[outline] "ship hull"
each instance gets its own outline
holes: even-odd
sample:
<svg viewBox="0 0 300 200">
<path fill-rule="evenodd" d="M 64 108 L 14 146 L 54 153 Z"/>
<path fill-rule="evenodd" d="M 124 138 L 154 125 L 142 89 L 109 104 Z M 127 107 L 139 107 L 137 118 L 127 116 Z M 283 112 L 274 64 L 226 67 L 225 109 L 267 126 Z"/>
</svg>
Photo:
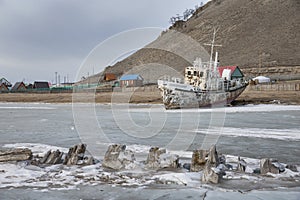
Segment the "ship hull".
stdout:
<svg viewBox="0 0 300 200">
<path fill-rule="evenodd" d="M 242 86 L 230 89 L 229 91 L 208 91 L 198 92 L 182 90 L 177 89 L 173 90 L 169 90 L 166 88 L 162 89 L 163 102 L 166 109 L 177 109 L 192 108 L 215 107 L 224 106 L 229 104 L 233 101 L 246 89 L 247 85 L 247 84 L 242 85 Z"/>
</svg>

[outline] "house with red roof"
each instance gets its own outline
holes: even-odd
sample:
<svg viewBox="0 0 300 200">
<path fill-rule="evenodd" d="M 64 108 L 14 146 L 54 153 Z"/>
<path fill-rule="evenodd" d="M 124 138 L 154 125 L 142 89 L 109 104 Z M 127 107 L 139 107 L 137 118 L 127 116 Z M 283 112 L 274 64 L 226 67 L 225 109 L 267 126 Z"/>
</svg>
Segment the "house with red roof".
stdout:
<svg viewBox="0 0 300 200">
<path fill-rule="evenodd" d="M 225 80 L 239 80 L 243 79 L 244 76 L 242 72 L 239 68 L 238 66 L 221 66 L 217 68 L 219 69 L 218 70 L 221 78 L 222 77 Z"/>
</svg>

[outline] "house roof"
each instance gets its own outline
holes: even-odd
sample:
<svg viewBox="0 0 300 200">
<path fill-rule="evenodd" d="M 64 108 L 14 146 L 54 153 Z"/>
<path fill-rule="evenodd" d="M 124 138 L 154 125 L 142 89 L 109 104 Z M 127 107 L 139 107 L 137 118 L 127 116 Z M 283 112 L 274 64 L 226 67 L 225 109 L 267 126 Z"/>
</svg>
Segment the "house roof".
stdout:
<svg viewBox="0 0 300 200">
<path fill-rule="evenodd" d="M 115 74 L 111 73 L 106 73 L 104 79 L 107 80 L 116 80 L 117 78 Z"/>
<path fill-rule="evenodd" d="M 16 82 L 12 88 L 11 90 L 14 91 L 14 90 L 18 90 L 21 85 L 24 85 L 25 89 L 26 88 L 25 84 L 22 82 Z"/>
<path fill-rule="evenodd" d="M 26 88 L 28 89 L 32 89 L 33 88 L 33 84 L 29 83 L 31 84 L 28 84 Z"/>
<path fill-rule="evenodd" d="M 219 68 L 218 66 L 219 75 L 220 73 L 221 77 L 224 70 L 225 69 L 229 69 L 231 72 L 231 74 L 236 70 L 237 66 L 220 66 Z"/>
<path fill-rule="evenodd" d="M 33 88 L 40 89 L 49 89 L 49 84 L 50 83 L 46 82 L 35 81 L 33 85 Z"/>
<path fill-rule="evenodd" d="M 143 78 L 138 74 L 125 74 L 127 75 L 123 75 L 120 79 L 121 81 L 128 80 L 143 80 Z"/>
<path fill-rule="evenodd" d="M 8 91 L 9 90 L 6 84 L 0 82 L 0 90 L 7 90 Z"/>
<path fill-rule="evenodd" d="M 243 74 L 240 70 L 238 66 L 220 66 L 219 68 L 218 66 L 218 70 L 221 77 L 222 75 L 224 70 L 226 69 L 231 71 L 231 74 L 230 72 L 231 76 L 237 75 L 235 76 L 243 76 Z"/>
<path fill-rule="evenodd" d="M 0 79 L 0 84 L 2 84 L 2 83 L 9 87 L 13 86 L 12 85 L 7 79 L 3 78 Z"/>
</svg>

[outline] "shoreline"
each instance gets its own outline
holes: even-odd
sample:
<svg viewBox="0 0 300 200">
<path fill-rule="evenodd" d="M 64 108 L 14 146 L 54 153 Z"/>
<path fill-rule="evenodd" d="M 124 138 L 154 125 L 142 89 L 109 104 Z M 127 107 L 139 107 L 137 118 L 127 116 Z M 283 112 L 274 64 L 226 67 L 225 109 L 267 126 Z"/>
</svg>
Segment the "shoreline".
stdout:
<svg viewBox="0 0 300 200">
<path fill-rule="evenodd" d="M 43 186 L 48 183 L 46 179 L 40 177 L 51 177 L 51 184 L 54 186 L 58 184 L 68 190 L 80 187 L 77 183 L 79 178 L 89 187 L 102 184 L 109 185 L 114 185 L 122 188 L 139 187 L 148 187 L 153 190 L 157 185 L 159 188 L 171 186 L 179 188 L 185 188 L 190 189 L 195 188 L 208 189 L 202 183 L 199 177 L 203 175 L 203 169 L 196 171 L 191 171 L 183 167 L 183 163 L 188 162 L 187 160 L 192 160 L 192 153 L 183 155 L 187 150 L 173 152 L 169 151 L 169 155 L 178 155 L 181 166 L 173 168 L 160 168 L 153 170 L 145 168 L 143 174 L 134 171 L 143 167 L 143 163 L 148 154 L 148 150 L 152 146 L 141 146 L 137 150 L 135 146 L 127 145 L 128 149 L 135 154 L 139 152 L 142 157 L 138 157 L 133 164 L 134 168 L 123 170 L 116 169 L 112 170 L 103 167 L 101 163 L 97 162 L 83 166 L 79 164 L 72 164 L 73 168 L 66 167 L 63 163 L 43 165 L 29 164 L 20 168 L 17 162 L 12 161 L 4 162 L 0 162 L 0 166 L 5 174 L 4 179 L 0 180 L 4 182 L 0 189 L 10 188 L 11 184 L 19 181 L 19 185 L 16 189 L 25 187 L 43 190 L 47 189 L 55 191 L 55 187 L 51 188 L 51 185 Z M 254 169 L 261 169 L 260 165 L 261 159 L 249 157 L 240 157 L 248 165 L 248 171 L 238 170 L 239 156 L 235 155 L 224 154 L 220 152 L 225 158 L 226 162 L 233 167 L 226 170 L 226 175 L 225 173 L 217 184 L 207 183 L 212 191 L 224 190 L 227 192 L 239 191 L 247 192 L 259 190 L 271 190 L 278 187 L 279 188 L 293 189 L 299 187 L 299 165 L 294 165 L 297 171 L 293 171 L 285 166 L 284 171 L 280 172 L 255 173 Z M 40 154 L 40 159 L 47 155 L 48 150 L 56 149 L 64 154 L 68 154 L 68 148 L 44 144 L 26 143 L 17 143 L 13 144 L 3 145 L 2 148 L 12 149 L 25 148 L 29 149 L 35 158 Z M 69 179 L 65 179 L 64 175 L 57 176 L 57 171 L 52 170 L 54 165 L 59 166 L 60 173 L 69 176 Z M 75 172 L 81 168 L 80 176 L 76 177 L 76 174 L 69 172 Z M 103 178 L 98 180 L 92 179 L 92 177 L 108 177 L 108 179 Z M 116 178 L 115 172 L 122 173 L 122 176 Z M 94 156 L 97 160 L 101 160 L 100 155 Z M 18 177 L 22 171 L 25 175 Z M 35 180 L 29 184 L 28 180 Z M 280 163 L 286 166 L 286 163 Z M 148 180 L 145 183 L 144 178 Z M 11 176 L 16 173 L 18 175 Z M 95 168 L 98 171 L 95 173 Z M 127 182 L 126 180 L 133 180 Z M 40 170 L 42 167 L 44 170 Z"/>
<path fill-rule="evenodd" d="M 72 102 L 81 103 L 87 103 L 91 102 L 100 103 L 120 103 L 147 104 L 162 104 L 161 96 L 159 90 L 155 91 L 147 92 L 142 92 L 138 91 L 133 93 L 111 92 L 96 93 L 94 97 L 89 93 L 23 93 L 0 93 L 0 102 L 3 103 L 74 103 Z M 296 105 L 300 105 L 300 91 L 258 91 L 246 89 L 233 103 L 232 101 L 232 106 L 235 106 L 251 104 L 277 104 Z M 76 99 L 73 102 L 73 97 Z M 87 94 L 89 94 L 88 98 Z"/>
</svg>

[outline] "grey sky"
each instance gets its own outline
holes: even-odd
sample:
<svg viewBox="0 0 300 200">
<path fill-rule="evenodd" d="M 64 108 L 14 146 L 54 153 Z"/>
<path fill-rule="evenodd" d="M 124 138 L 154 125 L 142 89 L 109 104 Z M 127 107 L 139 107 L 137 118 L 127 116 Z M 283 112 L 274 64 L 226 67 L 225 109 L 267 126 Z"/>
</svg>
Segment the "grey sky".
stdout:
<svg viewBox="0 0 300 200">
<path fill-rule="evenodd" d="M 109 37 L 114 35 L 120 32 L 136 28 L 151 27 L 159 27 L 165 29 L 169 27 L 169 18 L 178 14 L 182 14 L 186 8 L 193 8 L 201 3 L 201 0 L 104 0 L 80 0 L 68 0 L 64 1 L 58 0 L 45 0 L 41 1 L 31 0 L 0 0 L 0 78 L 4 77 L 13 82 L 25 80 L 27 82 L 31 82 L 35 80 L 44 80 L 53 82 L 55 78 L 54 73 L 57 71 L 62 77 L 68 75 L 70 80 L 74 80 L 76 72 L 84 59 L 94 47 Z M 96 67 L 95 73 L 99 71 Z"/>
</svg>

